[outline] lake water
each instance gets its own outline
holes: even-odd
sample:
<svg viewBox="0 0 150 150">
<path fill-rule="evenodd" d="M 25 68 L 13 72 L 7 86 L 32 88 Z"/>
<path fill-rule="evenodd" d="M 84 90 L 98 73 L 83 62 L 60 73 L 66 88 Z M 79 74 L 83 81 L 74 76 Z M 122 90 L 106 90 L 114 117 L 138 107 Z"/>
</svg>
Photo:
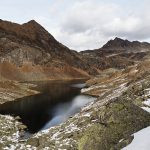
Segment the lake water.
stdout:
<svg viewBox="0 0 150 150">
<path fill-rule="evenodd" d="M 87 103 L 92 102 L 95 98 L 85 95 L 81 94 L 81 88 L 85 87 L 84 81 L 71 81 L 67 82 L 61 81 L 56 81 L 54 82 L 36 82 L 37 86 L 35 89 L 41 92 L 40 93 L 33 96 L 24 97 L 17 100 L 19 101 L 10 102 L 0 105 L 0 114 L 6 115 L 7 114 L 15 116 L 20 116 L 21 118 L 20 122 L 21 120 L 28 128 L 28 132 L 31 133 L 35 133 L 41 130 L 43 130 L 59 124 L 65 121 L 71 116 L 80 111 L 81 107 L 85 106 Z"/>
</svg>

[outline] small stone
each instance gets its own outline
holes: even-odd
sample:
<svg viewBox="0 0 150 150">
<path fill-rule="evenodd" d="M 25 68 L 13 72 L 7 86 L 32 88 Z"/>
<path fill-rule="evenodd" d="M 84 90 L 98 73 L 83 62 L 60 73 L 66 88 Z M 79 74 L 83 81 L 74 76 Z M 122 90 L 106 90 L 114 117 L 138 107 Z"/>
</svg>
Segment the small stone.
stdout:
<svg viewBox="0 0 150 150">
<path fill-rule="evenodd" d="M 20 126 L 19 124 L 19 129 L 22 130 L 26 129 L 28 127 L 25 125 L 21 124 Z"/>
<path fill-rule="evenodd" d="M 39 139 L 35 138 L 32 138 L 27 140 L 27 144 L 33 146 L 38 147 L 39 145 Z"/>
<path fill-rule="evenodd" d="M 20 120 L 21 119 L 20 116 L 16 116 L 15 119 L 16 120 Z"/>
</svg>

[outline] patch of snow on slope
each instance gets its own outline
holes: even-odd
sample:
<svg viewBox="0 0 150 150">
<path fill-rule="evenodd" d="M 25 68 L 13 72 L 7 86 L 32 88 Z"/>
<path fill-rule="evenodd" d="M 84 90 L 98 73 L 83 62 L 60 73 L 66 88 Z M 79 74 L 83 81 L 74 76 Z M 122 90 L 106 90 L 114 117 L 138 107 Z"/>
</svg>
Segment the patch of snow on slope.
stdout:
<svg viewBox="0 0 150 150">
<path fill-rule="evenodd" d="M 146 107 L 141 107 L 141 108 L 150 113 L 150 99 L 148 99 L 142 103 L 148 106 Z"/>
<path fill-rule="evenodd" d="M 150 106 L 150 99 L 148 99 L 142 103 L 145 103 L 143 104 Z"/>
<path fill-rule="evenodd" d="M 132 142 L 130 143 L 132 144 L 130 144 L 126 147 L 121 150 L 150 150 L 150 143 L 149 139 L 150 135 L 150 127 L 148 127 L 146 128 L 141 130 L 135 133 L 134 134 L 134 138 Z"/>
<path fill-rule="evenodd" d="M 139 131 L 135 133 L 134 134 L 134 138 L 132 142 L 126 147 L 121 150 L 148 150 L 150 149 L 149 146 L 150 148 L 150 143 L 149 139 L 150 135 L 150 126 L 146 128 Z M 150 99 L 148 99 L 142 103 L 148 106 L 146 107 L 141 107 L 141 108 L 150 113 L 150 106 L 149 108 L 150 104 Z"/>
<path fill-rule="evenodd" d="M 146 88 L 148 89 L 144 89 L 144 93 L 146 94 L 143 94 L 147 97 L 149 97 L 150 95 L 150 88 Z"/>
<path fill-rule="evenodd" d="M 150 108 L 148 107 L 141 107 L 141 108 L 150 113 Z"/>
</svg>

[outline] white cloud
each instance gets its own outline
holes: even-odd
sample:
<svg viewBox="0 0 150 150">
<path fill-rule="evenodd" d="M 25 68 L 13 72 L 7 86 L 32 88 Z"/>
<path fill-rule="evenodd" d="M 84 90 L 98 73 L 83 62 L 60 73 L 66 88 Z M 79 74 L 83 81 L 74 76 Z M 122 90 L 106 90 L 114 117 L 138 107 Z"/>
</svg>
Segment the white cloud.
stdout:
<svg viewBox="0 0 150 150">
<path fill-rule="evenodd" d="M 40 1 L 32 0 L 21 1 L 19 0 L 7 0 L 3 1 L 0 1 L 0 7 L 1 11 L 0 18 L 5 20 L 9 20 L 21 23 L 25 22 L 28 20 L 35 19 L 40 23 L 59 41 L 73 49 L 81 50 L 88 49 L 98 48 L 100 47 L 111 38 L 116 36 L 126 38 L 130 40 L 136 40 L 149 41 L 150 29 L 149 31 L 150 23 L 150 11 L 149 7 L 150 1 L 146 0 L 141 1 L 141 0 L 105 0 L 106 1 L 100 0 L 49 0 L 51 1 L 43 0 L 38 0 Z"/>
<path fill-rule="evenodd" d="M 118 3 L 111 1 L 106 0 L 106 2 L 102 1 L 92 0 L 88 0 L 84 1 L 79 1 L 75 3 L 72 7 L 69 7 L 59 23 L 59 34 L 56 35 L 57 38 L 65 44 L 72 48 L 80 50 L 96 48 L 100 47 L 111 38 L 116 36 L 129 39 L 130 40 L 148 40 L 149 38 L 150 32 L 149 28 L 150 24 L 150 19 L 148 13 L 150 13 L 147 4 L 148 0 L 145 0 L 141 3 L 140 1 L 136 0 L 130 3 L 130 1 L 125 5 L 122 3 Z M 133 7 L 137 4 L 136 8 Z"/>
<path fill-rule="evenodd" d="M 98 26 L 100 26 L 100 23 L 108 21 L 113 15 L 113 14 L 117 9 L 116 5 L 112 4 L 98 3 L 93 2 L 95 1 L 88 0 L 87 1 L 79 2 L 71 8 L 68 10 L 68 14 L 65 16 L 63 21 L 62 28 L 66 31 L 78 33 L 83 31 L 84 32 L 88 30 L 91 30 L 91 28 L 95 28 Z"/>
<path fill-rule="evenodd" d="M 106 38 L 102 31 L 104 22 L 109 22 L 110 19 L 114 17 L 114 12 L 115 12 L 119 9 L 117 5 L 113 4 L 97 3 L 95 3 L 95 1 L 88 0 L 86 1 L 79 1 L 72 7 L 68 9 L 67 13 L 63 18 L 61 23 L 60 24 L 60 35 L 59 33 L 58 39 L 63 40 L 64 38 L 64 42 L 72 48 L 80 50 L 83 49 L 98 48 L 105 41 L 104 39 Z"/>
</svg>

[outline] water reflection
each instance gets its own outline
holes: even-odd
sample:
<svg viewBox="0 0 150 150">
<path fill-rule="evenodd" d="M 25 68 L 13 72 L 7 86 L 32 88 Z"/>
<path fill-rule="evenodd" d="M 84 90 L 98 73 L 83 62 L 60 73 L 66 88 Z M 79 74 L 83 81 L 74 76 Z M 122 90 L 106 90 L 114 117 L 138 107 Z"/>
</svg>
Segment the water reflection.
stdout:
<svg viewBox="0 0 150 150">
<path fill-rule="evenodd" d="M 8 102 L 2 105 L 0 105 L 0 113 L 3 114 L 10 114 L 16 116 L 20 115 L 19 116 L 21 117 L 21 121 L 27 126 L 30 133 L 34 133 L 42 129 L 46 129 L 50 127 L 61 123 L 68 119 L 69 117 L 80 110 L 80 108 L 89 102 L 95 100 L 91 97 L 83 95 L 80 94 L 80 89 L 85 85 L 80 81 L 79 83 L 57 82 L 43 83 L 45 82 L 35 83 L 38 85 L 35 89 L 41 91 L 41 94 L 39 94 L 18 99 L 18 101 L 10 102 Z"/>
<path fill-rule="evenodd" d="M 63 103 L 59 104 L 55 107 L 54 108 L 50 114 L 53 114 L 53 118 L 45 125 L 43 129 L 47 129 L 48 128 L 59 124 L 65 121 L 71 116 L 76 113 L 80 111 L 80 108 L 84 106 L 88 103 L 93 101 L 94 99 L 95 98 L 83 95 L 79 95 L 77 96 L 70 102 Z"/>
</svg>

